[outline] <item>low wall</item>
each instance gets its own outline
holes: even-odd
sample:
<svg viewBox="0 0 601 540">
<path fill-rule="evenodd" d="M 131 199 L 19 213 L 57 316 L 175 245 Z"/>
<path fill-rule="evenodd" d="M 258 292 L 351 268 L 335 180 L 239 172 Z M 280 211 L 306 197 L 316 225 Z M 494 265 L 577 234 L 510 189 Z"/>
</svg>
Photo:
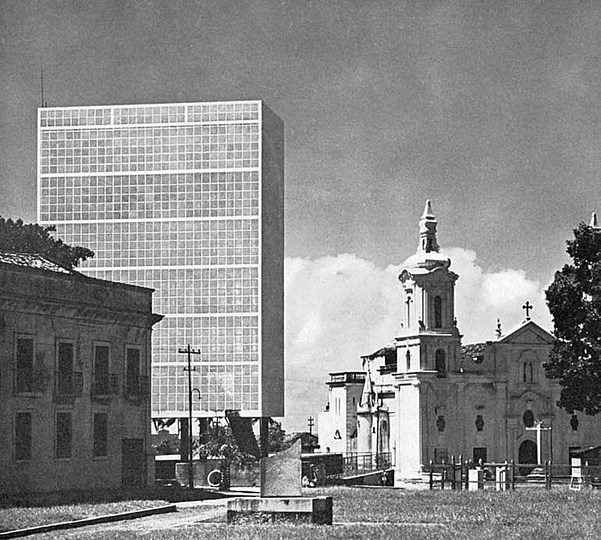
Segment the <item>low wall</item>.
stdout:
<svg viewBox="0 0 601 540">
<path fill-rule="evenodd" d="M 394 469 L 389 469 L 385 471 L 379 471 L 348 477 L 341 478 L 340 481 L 343 485 L 362 485 L 385 486 L 394 486 Z"/>
</svg>

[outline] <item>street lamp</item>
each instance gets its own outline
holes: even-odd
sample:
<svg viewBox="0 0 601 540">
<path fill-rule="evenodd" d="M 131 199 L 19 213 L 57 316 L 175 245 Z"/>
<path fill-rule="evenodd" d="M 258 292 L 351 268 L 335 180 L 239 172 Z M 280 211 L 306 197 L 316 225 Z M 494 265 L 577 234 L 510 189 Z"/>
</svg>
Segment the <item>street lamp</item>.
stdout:
<svg viewBox="0 0 601 540">
<path fill-rule="evenodd" d="M 200 390 L 197 388 L 192 388 L 191 392 L 193 393 L 197 393 L 197 397 L 200 402 L 202 400 Z M 200 445 L 201 440 L 202 430 L 201 418 L 200 417 L 198 418 L 199 422 L 199 439 L 198 444 Z M 193 429 L 189 430 L 192 431 L 192 430 Z"/>
</svg>

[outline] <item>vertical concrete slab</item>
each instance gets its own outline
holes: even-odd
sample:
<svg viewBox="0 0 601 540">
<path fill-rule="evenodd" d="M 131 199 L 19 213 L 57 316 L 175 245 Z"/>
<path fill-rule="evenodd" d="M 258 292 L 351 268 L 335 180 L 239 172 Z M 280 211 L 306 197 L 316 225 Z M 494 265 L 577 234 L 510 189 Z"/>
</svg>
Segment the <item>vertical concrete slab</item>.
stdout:
<svg viewBox="0 0 601 540">
<path fill-rule="evenodd" d="M 302 496 L 301 474 L 301 442 L 299 438 L 294 445 L 287 450 L 261 460 L 261 497 L 298 497 Z"/>
</svg>

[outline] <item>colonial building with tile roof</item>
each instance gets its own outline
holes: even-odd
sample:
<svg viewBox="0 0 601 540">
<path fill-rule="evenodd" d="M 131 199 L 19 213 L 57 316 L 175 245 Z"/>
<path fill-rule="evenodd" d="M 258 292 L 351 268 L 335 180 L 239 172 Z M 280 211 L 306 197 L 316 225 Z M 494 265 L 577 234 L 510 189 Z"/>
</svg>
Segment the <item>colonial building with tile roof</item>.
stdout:
<svg viewBox="0 0 601 540">
<path fill-rule="evenodd" d="M 153 325 L 163 317 L 152 313 L 152 289 L 90 278 L 39 255 L 0 252 L 0 442 L 0 494 L 43 492 L 146 485 L 153 477 L 153 457 L 150 446 L 150 412 L 149 379 L 151 364 L 150 336 Z"/>
</svg>

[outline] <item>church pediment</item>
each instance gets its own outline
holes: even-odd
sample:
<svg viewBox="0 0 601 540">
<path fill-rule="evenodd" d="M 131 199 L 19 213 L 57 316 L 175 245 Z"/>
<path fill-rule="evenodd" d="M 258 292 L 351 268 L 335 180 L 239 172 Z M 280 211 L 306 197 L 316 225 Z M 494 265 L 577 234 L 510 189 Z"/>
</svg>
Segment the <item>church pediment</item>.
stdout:
<svg viewBox="0 0 601 540">
<path fill-rule="evenodd" d="M 554 342 L 554 337 L 548 332 L 532 321 L 527 321 L 502 339 L 499 342 L 507 344 L 552 345 Z"/>
</svg>

